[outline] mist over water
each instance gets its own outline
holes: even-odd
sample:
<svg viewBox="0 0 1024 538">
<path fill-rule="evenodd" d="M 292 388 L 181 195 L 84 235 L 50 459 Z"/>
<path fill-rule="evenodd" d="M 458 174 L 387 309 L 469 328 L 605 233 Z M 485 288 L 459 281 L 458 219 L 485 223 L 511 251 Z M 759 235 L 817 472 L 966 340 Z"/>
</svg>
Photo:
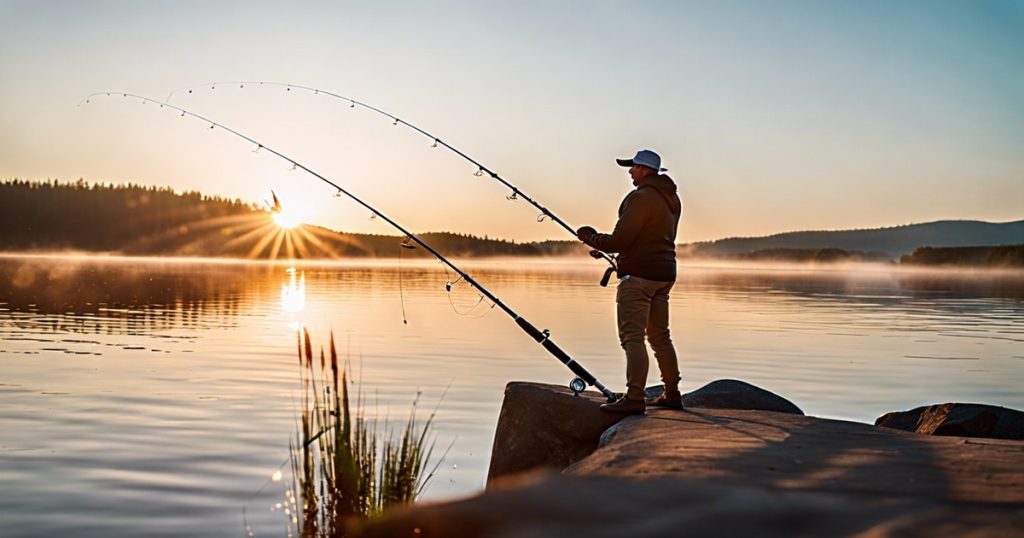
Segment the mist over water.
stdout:
<svg viewBox="0 0 1024 538">
<path fill-rule="evenodd" d="M 149 536 L 240 534 L 242 507 L 257 535 L 282 535 L 286 515 L 273 507 L 282 500 L 289 469 L 281 482 L 267 481 L 287 458 L 298 386 L 296 329 L 307 326 L 316 345 L 325 345 L 331 330 L 360 385 L 370 414 L 403 420 L 418 392 L 428 412 L 451 384 L 437 414 L 438 447 L 454 446 L 426 494 L 435 499 L 472 493 L 482 488 L 505 383 L 516 379 L 566 384 L 573 376 L 504 315 L 466 286 L 449 273 L 437 262 L 387 260 L 296 265 L 198 261 L 6 256 L 0 259 L 0 506 L 4 535 Z M 1024 275 L 1019 272 L 915 270 L 886 266 L 702 266 L 683 267 L 673 293 L 671 318 L 686 391 L 718 378 L 740 378 L 785 396 L 809 414 L 870 422 L 885 412 L 952 400 L 1024 407 Z M 614 328 L 614 289 L 596 286 L 604 267 L 590 259 L 470 261 L 464 267 L 512 308 L 540 328 L 550 329 L 554 340 L 614 390 L 623 390 L 624 363 Z"/>
</svg>

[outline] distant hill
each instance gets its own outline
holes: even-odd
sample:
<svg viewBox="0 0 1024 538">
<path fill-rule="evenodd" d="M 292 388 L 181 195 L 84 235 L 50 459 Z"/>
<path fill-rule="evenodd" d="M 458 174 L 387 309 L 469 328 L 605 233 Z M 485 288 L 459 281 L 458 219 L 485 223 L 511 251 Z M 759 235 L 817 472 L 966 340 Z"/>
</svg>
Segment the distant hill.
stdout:
<svg viewBox="0 0 1024 538">
<path fill-rule="evenodd" d="M 1024 220 L 1004 223 L 994 223 L 966 220 L 946 220 L 933 222 L 875 229 L 839 231 L 806 231 L 782 233 L 763 237 L 741 238 L 730 238 L 709 242 L 693 243 L 681 246 L 679 253 L 696 257 L 720 257 L 770 249 L 810 249 L 833 248 L 852 251 L 884 253 L 893 258 L 910 254 L 917 248 L 928 246 L 935 247 L 991 246 L 1024 244 Z"/>
</svg>

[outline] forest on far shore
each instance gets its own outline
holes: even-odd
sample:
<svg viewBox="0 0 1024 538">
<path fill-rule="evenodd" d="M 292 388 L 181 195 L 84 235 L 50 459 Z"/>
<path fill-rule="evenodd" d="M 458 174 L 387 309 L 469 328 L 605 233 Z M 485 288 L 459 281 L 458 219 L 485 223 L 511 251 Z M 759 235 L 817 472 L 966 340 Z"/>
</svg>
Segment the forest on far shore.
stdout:
<svg viewBox="0 0 1024 538">
<path fill-rule="evenodd" d="M 35 182 L 13 179 L 0 184 L 0 248 L 7 250 L 55 250 L 68 249 L 105 252 L 130 251 L 142 238 L 171 236 L 206 222 L 256 213 L 257 208 L 241 201 L 203 195 L 194 191 L 179 193 L 168 187 L 153 187 L 137 185 L 90 184 L 82 179 L 72 182 L 61 183 L 57 181 Z M 140 248 L 138 253 L 160 253 Z"/>
<path fill-rule="evenodd" d="M 925 247 L 918 248 L 910 255 L 902 256 L 900 260 L 901 264 L 913 265 L 954 266 L 1024 267 L 1024 244 L 1019 245 L 968 247 L 951 247 L 947 248 Z"/>
<path fill-rule="evenodd" d="M 133 255 L 194 256 L 206 257 L 328 259 L 355 257 L 430 257 L 423 249 L 402 248 L 402 236 L 343 233 L 308 224 L 286 231 L 275 225 L 270 210 L 240 201 L 193 192 L 176 193 L 172 188 L 136 185 L 90 184 L 82 179 L 72 182 L 47 181 L 34 182 L 15 179 L 0 182 L 0 251 L 83 251 Z M 574 241 L 550 241 L 526 243 L 444 232 L 426 232 L 417 235 L 443 254 L 466 256 L 525 256 L 586 254 L 586 247 Z"/>
</svg>

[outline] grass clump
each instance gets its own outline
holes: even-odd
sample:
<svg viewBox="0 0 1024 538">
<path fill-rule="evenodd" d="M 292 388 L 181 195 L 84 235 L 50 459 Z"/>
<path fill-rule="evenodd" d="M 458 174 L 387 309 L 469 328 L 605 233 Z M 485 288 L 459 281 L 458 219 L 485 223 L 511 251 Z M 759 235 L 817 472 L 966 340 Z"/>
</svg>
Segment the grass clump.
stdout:
<svg viewBox="0 0 1024 538">
<path fill-rule="evenodd" d="M 366 416 L 361 395 L 351 399 L 347 369 L 340 368 L 332 332 L 328 353 L 321 347 L 316 362 L 308 330 L 304 329 L 299 335 L 298 344 L 302 391 L 302 405 L 295 438 L 291 444 L 292 488 L 289 496 L 293 503 L 290 522 L 302 537 L 337 537 L 345 535 L 345 529 L 351 521 L 377 516 L 389 507 L 413 502 L 422 492 L 444 457 L 434 463 L 429 472 L 425 472 L 432 459 L 435 442 L 430 434 L 437 408 L 423 421 L 417 420 L 418 394 L 401 434 L 396 435 L 387 422 L 382 425 L 375 419 Z"/>
</svg>

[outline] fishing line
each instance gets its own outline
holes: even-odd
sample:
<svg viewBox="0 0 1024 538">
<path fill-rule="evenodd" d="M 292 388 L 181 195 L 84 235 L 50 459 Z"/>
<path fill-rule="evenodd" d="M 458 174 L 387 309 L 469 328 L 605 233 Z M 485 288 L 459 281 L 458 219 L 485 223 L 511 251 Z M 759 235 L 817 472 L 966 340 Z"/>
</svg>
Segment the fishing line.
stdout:
<svg viewBox="0 0 1024 538">
<path fill-rule="evenodd" d="M 538 329 L 473 278 L 428 244 L 382 212 L 319 173 L 290 157 L 238 131 L 180 107 L 135 94 L 121 92 L 121 96 L 141 100 L 145 103 L 153 103 L 189 116 L 234 135 L 253 145 L 262 145 L 264 152 L 276 156 L 327 184 L 387 222 L 410 240 L 450 268 L 513 319 L 518 326 L 560 362 L 577 376 L 570 384 L 570 388 L 577 393 L 585 390 L 588 385 L 596 388 L 611 401 L 616 400 L 616 394 L 605 386 L 581 364 L 559 347 L 550 337 L 550 331 Z M 112 96 L 114 92 L 98 92 L 88 96 L 78 104 L 89 103 L 91 99 L 100 96 Z"/>
<path fill-rule="evenodd" d="M 474 304 L 464 311 L 460 311 L 453 301 L 452 294 L 448 293 L 448 299 L 453 311 L 458 315 L 472 319 L 480 319 L 486 316 L 490 310 L 485 310 L 478 314 L 473 314 L 481 304 L 483 304 L 485 298 L 481 295 L 479 295 L 477 300 Z M 490 308 L 494 307 L 493 303 Z"/>
<path fill-rule="evenodd" d="M 170 101 L 176 92 L 186 92 L 191 95 L 198 88 L 208 87 L 212 90 L 219 85 L 238 85 L 239 89 L 244 89 L 246 85 L 261 87 L 265 86 L 284 87 L 287 92 L 294 90 L 302 91 L 316 95 L 323 95 L 349 103 L 349 108 L 359 107 L 376 113 L 390 120 L 393 126 L 403 125 L 431 140 L 431 148 L 442 146 L 477 167 L 473 175 L 477 177 L 487 175 L 509 189 L 511 193 L 506 196 L 506 200 L 515 201 L 520 198 L 542 212 L 537 217 L 537 222 L 543 222 L 549 218 L 576 238 L 576 231 L 562 219 L 494 171 L 457 148 L 425 130 L 384 110 L 359 100 L 326 90 L 305 85 L 270 81 L 218 81 L 180 88 L 169 92 L 166 101 Z M 616 267 L 616 257 L 595 249 L 590 251 L 590 256 L 596 259 L 604 259 L 613 271 Z M 609 271 L 601 281 L 602 286 L 607 286 Z"/>
<path fill-rule="evenodd" d="M 403 267 L 402 263 L 403 257 L 403 251 L 407 249 L 416 249 L 407 235 L 399 245 L 399 280 L 400 300 L 403 319 L 403 324 L 408 324 L 404 302 L 403 279 Z"/>
<path fill-rule="evenodd" d="M 448 301 L 454 313 L 460 316 L 467 317 L 471 319 L 479 319 L 487 315 L 490 310 L 486 310 L 481 314 L 474 316 L 470 314 L 486 299 L 483 295 L 478 293 L 478 299 L 474 304 L 464 311 L 460 311 L 456 305 L 453 298 L 453 290 L 457 289 L 458 284 L 464 281 L 461 276 L 452 281 L 451 276 L 448 272 L 447 268 L 444 268 L 447 280 L 445 285 Z M 491 303 L 490 308 L 492 309 L 495 305 Z"/>
</svg>

